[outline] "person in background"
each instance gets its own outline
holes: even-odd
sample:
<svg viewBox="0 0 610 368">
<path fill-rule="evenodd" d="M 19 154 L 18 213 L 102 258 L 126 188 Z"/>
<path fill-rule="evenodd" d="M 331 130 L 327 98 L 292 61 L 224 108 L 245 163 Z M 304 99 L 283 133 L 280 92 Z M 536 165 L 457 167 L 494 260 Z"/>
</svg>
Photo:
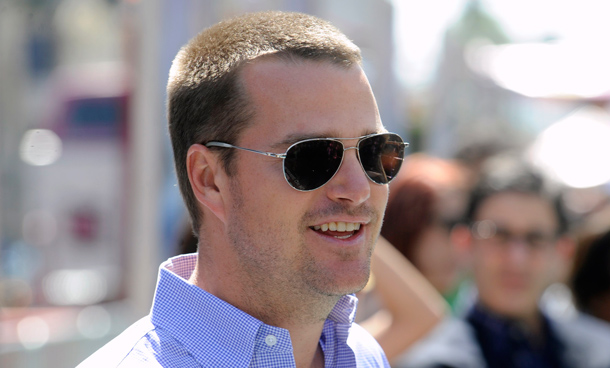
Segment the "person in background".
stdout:
<svg viewBox="0 0 610 368">
<path fill-rule="evenodd" d="M 382 236 L 387 240 L 408 259 L 449 303 L 452 308 L 459 311 L 464 302 L 464 296 L 459 293 L 465 289 L 459 287 L 463 277 L 463 257 L 459 254 L 450 237 L 451 228 L 462 218 L 467 199 L 468 179 L 465 169 L 459 164 L 453 161 L 434 157 L 421 153 L 417 153 L 407 156 L 399 177 L 390 185 L 390 194 L 384 222 L 381 232 Z"/>
<path fill-rule="evenodd" d="M 324 20 L 300 13 L 264 12 L 243 15 L 217 24 L 197 35 L 178 53 L 171 67 L 168 85 L 168 120 L 179 186 L 199 241 L 198 253 L 174 257 L 162 264 L 151 312 L 84 362 L 80 367 L 326 367 L 389 367 L 380 345 L 363 328 L 353 322 L 357 301 L 353 294 L 368 284 L 371 255 L 380 231 L 388 195 L 388 183 L 398 174 L 407 143 L 384 128 L 368 81 L 362 69 L 360 50 L 343 34 Z"/>
<path fill-rule="evenodd" d="M 422 342 L 415 345 L 401 361 L 398 367 L 511 368 L 576 367 L 581 368 L 610 367 L 610 329 L 585 316 L 577 315 L 570 319 L 560 320 L 551 317 L 539 307 L 539 301 L 546 287 L 559 278 L 570 265 L 574 243 L 568 232 L 568 227 L 558 191 L 533 168 L 518 159 L 500 157 L 487 161 L 483 168 L 480 179 L 472 193 L 466 213 L 466 224 L 455 228 L 452 236 L 458 245 L 468 250 L 471 258 L 473 276 L 478 292 L 476 301 L 464 318 L 453 318 L 442 324 Z"/>
</svg>

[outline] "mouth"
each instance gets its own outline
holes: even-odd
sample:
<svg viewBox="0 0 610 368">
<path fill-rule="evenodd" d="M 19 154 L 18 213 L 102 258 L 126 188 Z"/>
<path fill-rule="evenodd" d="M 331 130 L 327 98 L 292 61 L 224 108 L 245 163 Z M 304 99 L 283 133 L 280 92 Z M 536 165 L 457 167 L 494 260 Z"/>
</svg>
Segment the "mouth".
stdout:
<svg viewBox="0 0 610 368">
<path fill-rule="evenodd" d="M 361 225 L 360 223 L 344 222 L 331 222 L 313 226 L 309 228 L 323 235 L 336 238 L 337 239 L 348 239 L 356 235 L 360 232 Z"/>
<path fill-rule="evenodd" d="M 528 279 L 523 275 L 514 274 L 508 273 L 510 274 L 504 274 L 501 279 L 502 285 L 506 288 L 510 289 L 519 290 L 526 289 L 528 284 Z"/>
</svg>

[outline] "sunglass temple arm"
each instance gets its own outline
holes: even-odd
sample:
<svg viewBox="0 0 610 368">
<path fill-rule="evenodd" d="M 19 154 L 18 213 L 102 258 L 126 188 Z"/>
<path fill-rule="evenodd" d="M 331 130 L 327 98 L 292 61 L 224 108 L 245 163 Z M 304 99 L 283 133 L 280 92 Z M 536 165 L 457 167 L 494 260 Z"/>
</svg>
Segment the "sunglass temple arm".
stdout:
<svg viewBox="0 0 610 368">
<path fill-rule="evenodd" d="M 216 147 L 233 148 L 246 151 L 255 153 L 263 155 L 270 157 L 283 159 L 287 158 L 285 154 L 278 154 L 274 153 L 255 150 L 236 146 L 227 143 L 221 142 L 210 142 L 204 145 L 207 147 Z"/>
</svg>

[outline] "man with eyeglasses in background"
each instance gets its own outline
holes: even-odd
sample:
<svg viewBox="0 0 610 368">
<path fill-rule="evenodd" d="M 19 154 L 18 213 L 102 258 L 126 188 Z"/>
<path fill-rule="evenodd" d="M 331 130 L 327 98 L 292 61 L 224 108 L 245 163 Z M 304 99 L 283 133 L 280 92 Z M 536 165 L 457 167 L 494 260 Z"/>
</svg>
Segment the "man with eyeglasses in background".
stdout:
<svg viewBox="0 0 610 368">
<path fill-rule="evenodd" d="M 398 135 L 387 132 L 382 124 L 371 88 L 362 69 L 360 50 L 332 25 L 313 16 L 295 13 L 265 12 L 244 15 L 218 24 L 202 32 L 181 49 L 173 62 L 168 83 L 168 118 L 179 185 L 199 241 L 197 254 L 172 258 L 162 264 L 151 313 L 84 362 L 81 367 L 125 367 L 146 366 L 181 367 L 388 367 L 387 359 L 375 339 L 353 322 L 357 300 L 353 294 L 363 288 L 369 279 L 370 257 L 380 229 L 388 194 L 388 182 L 398 173 L 406 145 Z"/>
<path fill-rule="evenodd" d="M 610 367 L 610 329 L 599 321 L 579 315 L 559 318 L 546 311 L 540 300 L 547 287 L 554 282 L 565 281 L 575 244 L 568 235 L 568 222 L 564 212 L 557 185 L 549 182 L 536 170 L 522 161 L 511 156 L 499 156 L 487 162 L 472 193 L 466 216 L 466 224 L 454 228 L 452 236 L 456 245 L 468 251 L 477 292 L 476 301 L 464 317 L 446 321 L 409 352 L 399 367 L 430 368 L 452 367 L 457 368 L 543 368 L 548 367 L 595 368 Z"/>
</svg>

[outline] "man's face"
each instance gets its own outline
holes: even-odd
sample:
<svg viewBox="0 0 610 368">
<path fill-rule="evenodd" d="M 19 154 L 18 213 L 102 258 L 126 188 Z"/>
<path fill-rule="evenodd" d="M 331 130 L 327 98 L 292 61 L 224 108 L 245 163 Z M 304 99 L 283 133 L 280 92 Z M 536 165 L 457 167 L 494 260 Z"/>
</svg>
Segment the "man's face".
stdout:
<svg viewBox="0 0 610 368">
<path fill-rule="evenodd" d="M 545 289 L 552 280 L 555 268 L 558 264 L 557 233 L 558 223 L 553 207 L 548 201 L 531 194 L 508 192 L 494 195 L 485 200 L 478 209 L 472 237 L 473 266 L 480 299 L 483 304 L 497 313 L 514 318 L 527 318 L 536 313 L 538 300 Z"/>
<path fill-rule="evenodd" d="M 236 168 L 228 201 L 227 231 L 242 268 L 254 287 L 265 293 L 281 292 L 285 295 L 305 295 L 342 295 L 360 290 L 368 281 L 370 256 L 379 232 L 388 194 L 387 185 L 378 185 L 368 179 L 359 164 L 355 150 L 346 150 L 341 167 L 333 179 L 321 188 L 308 192 L 296 191 L 285 181 L 282 169 L 282 160 L 242 151 L 235 152 Z M 327 63 L 305 61 L 296 63 L 266 59 L 253 62 L 244 68 L 242 78 L 250 102 L 255 109 L 252 123 L 240 136 L 237 146 L 282 154 L 294 142 L 311 137 L 357 137 L 383 130 L 375 101 L 365 76 L 360 67 L 342 69 Z M 345 223 L 348 228 L 353 224 L 360 229 L 353 231 L 321 231 L 316 229 L 332 223 Z M 343 141 L 346 147 L 353 147 L 358 142 L 354 140 Z"/>
</svg>

